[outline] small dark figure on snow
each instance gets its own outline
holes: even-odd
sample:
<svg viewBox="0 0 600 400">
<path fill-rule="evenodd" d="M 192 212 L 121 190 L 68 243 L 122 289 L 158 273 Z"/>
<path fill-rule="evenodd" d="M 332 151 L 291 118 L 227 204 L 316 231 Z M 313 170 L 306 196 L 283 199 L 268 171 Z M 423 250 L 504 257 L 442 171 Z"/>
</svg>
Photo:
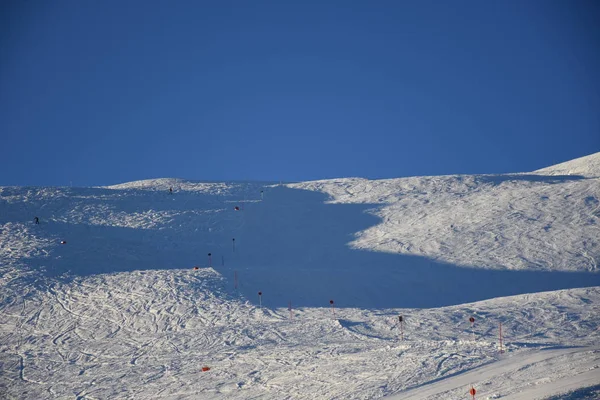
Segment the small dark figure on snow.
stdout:
<svg viewBox="0 0 600 400">
<path fill-rule="evenodd" d="M 34 218 L 34 220 L 35 224 L 39 224 L 39 219 L 36 215 Z"/>
<path fill-rule="evenodd" d="M 169 189 L 169 194 L 172 194 L 173 192 L 173 190 L 171 186 Z"/>
</svg>

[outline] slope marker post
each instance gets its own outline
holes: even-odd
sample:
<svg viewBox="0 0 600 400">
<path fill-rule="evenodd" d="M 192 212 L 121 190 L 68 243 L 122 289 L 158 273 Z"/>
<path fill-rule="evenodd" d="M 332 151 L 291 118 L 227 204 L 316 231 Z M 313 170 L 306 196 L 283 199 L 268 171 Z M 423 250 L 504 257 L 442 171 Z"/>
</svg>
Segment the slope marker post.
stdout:
<svg viewBox="0 0 600 400">
<path fill-rule="evenodd" d="M 500 321 L 499 326 L 499 353 L 502 354 L 504 353 L 503 344 L 502 328 L 502 324 Z"/>
<path fill-rule="evenodd" d="M 400 327 L 401 335 L 401 340 L 404 341 L 403 328 L 403 316 L 401 315 L 397 318 L 399 318 Z"/>
</svg>

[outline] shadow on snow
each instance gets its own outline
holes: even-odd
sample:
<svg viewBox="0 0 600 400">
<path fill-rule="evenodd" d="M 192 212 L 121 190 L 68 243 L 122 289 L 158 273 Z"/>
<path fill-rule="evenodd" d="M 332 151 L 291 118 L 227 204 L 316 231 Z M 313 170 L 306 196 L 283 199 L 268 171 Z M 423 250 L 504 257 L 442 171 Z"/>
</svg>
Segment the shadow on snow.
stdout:
<svg viewBox="0 0 600 400">
<path fill-rule="evenodd" d="M 495 185 L 499 185 L 505 182 L 509 182 L 520 181 L 536 183 L 554 184 L 558 184 L 572 181 L 576 181 L 586 179 L 586 177 L 578 175 L 547 175 L 525 174 L 504 174 L 500 175 L 476 175 L 476 180 L 481 183 L 487 183 Z"/>
<path fill-rule="evenodd" d="M 337 307 L 383 308 L 408 307 L 438 307 L 525 293 L 600 285 L 600 274 L 582 273 L 484 270 L 441 263 L 422 257 L 357 250 L 348 246 L 355 234 L 380 222 L 371 212 L 377 204 L 327 204 L 325 194 L 282 187 L 265 188 L 265 200 L 246 203 L 244 210 L 234 211 L 232 203 L 214 200 L 215 196 L 181 193 L 173 195 L 99 189 L 88 189 L 90 197 L 82 201 L 88 206 L 109 205 L 117 211 L 177 210 L 166 224 L 150 229 L 65 223 L 51 221 L 38 227 L 49 237 L 68 240 L 65 246 L 55 246 L 48 257 L 28 260 L 29 265 L 44 271 L 47 276 L 96 274 L 148 269 L 176 269 L 208 266 L 208 252 L 212 254 L 212 266 L 223 275 L 232 290 L 235 272 L 239 279 L 239 292 L 249 300 L 258 303 L 257 291 L 263 291 L 262 304 L 269 307 L 286 307 L 290 300 L 295 307 L 329 306 L 329 300 L 333 299 Z M 49 206 L 50 210 L 61 211 L 71 208 L 78 199 L 71 199 L 68 204 Z M 248 198 L 260 199 L 260 187 L 249 187 Z"/>
</svg>

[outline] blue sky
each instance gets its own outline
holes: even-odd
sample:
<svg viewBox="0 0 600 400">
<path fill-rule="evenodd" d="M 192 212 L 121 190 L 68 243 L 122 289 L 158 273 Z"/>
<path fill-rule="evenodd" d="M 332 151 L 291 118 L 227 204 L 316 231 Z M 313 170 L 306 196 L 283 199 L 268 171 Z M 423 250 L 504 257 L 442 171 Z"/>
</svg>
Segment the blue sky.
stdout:
<svg viewBox="0 0 600 400">
<path fill-rule="evenodd" d="M 1 136 L 0 185 L 102 185 L 156 177 L 177 177 L 201 180 L 303 180 L 352 176 L 376 178 L 464 173 L 494 173 L 527 171 L 600 151 L 600 3 L 594 0 L 484 1 L 285 1 L 21 1 L 9 1 L 0 4 L 0 132 Z"/>
</svg>

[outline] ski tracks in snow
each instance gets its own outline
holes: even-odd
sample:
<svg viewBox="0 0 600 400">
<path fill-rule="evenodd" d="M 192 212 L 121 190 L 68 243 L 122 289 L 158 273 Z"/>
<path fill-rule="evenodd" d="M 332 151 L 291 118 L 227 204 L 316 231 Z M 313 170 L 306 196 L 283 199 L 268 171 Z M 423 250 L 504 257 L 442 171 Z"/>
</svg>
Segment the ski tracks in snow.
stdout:
<svg viewBox="0 0 600 400">
<path fill-rule="evenodd" d="M 494 399 L 498 398 L 516 400 L 529 400 L 545 398 L 558 392 L 564 392 L 581 387 L 592 386 L 600 384 L 600 373 L 598 373 L 598 364 L 600 360 L 600 347 L 576 347 L 526 351 L 512 355 L 502 356 L 499 360 L 462 372 L 418 386 L 398 395 L 386 397 L 390 400 L 418 400 L 449 398 L 465 398 L 472 384 L 479 393 L 478 398 Z"/>
</svg>

